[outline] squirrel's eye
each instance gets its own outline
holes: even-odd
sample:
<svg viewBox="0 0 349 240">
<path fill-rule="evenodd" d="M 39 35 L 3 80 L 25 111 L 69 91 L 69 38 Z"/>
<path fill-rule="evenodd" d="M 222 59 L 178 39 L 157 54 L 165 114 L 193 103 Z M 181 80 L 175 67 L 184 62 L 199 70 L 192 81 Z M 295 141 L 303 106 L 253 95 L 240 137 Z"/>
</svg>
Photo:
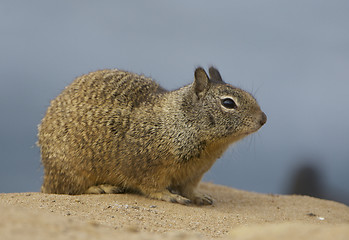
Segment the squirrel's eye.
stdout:
<svg viewBox="0 0 349 240">
<path fill-rule="evenodd" d="M 226 108 L 231 109 L 236 109 L 237 107 L 237 106 L 234 100 L 230 98 L 225 98 L 221 100 L 222 105 Z"/>
</svg>

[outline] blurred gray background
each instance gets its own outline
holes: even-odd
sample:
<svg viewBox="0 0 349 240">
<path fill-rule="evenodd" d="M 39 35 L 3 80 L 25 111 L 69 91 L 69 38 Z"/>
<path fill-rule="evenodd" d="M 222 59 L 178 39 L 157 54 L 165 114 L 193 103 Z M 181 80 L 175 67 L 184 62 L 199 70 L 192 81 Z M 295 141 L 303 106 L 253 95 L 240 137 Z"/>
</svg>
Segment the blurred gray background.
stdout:
<svg viewBox="0 0 349 240">
<path fill-rule="evenodd" d="M 153 78 L 164 87 L 172 90 L 192 82 L 194 67 L 215 65 L 220 71 L 224 80 L 253 93 L 268 117 L 268 122 L 259 132 L 232 146 L 205 176 L 204 180 L 241 189 L 265 193 L 300 193 L 332 199 L 349 204 L 349 93 L 349 1 L 344 0 L 274 1 L 269 0 L 173 1 L 76 1 L 29 1 L 1 0 L 0 6 L 0 192 L 39 191 L 42 179 L 39 150 L 35 145 L 38 125 L 52 99 L 77 76 L 99 69 L 117 68 L 143 74 Z"/>
</svg>

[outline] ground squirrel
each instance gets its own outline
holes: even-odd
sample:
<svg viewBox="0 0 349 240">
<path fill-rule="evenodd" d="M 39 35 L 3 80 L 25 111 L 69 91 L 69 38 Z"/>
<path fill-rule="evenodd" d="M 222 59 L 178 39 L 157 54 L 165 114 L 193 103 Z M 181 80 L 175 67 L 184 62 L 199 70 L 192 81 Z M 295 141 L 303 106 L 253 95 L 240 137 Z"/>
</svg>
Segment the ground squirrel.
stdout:
<svg viewBox="0 0 349 240">
<path fill-rule="evenodd" d="M 115 70 L 100 70 L 77 78 L 52 101 L 39 127 L 38 139 L 44 171 L 44 177 L 41 191 L 45 193 L 70 194 L 136 192 L 155 199 L 184 204 L 192 203 L 200 205 L 212 204 L 212 198 L 195 190 L 203 175 L 223 153 L 229 145 L 256 131 L 266 123 L 266 117 L 252 95 L 223 81 L 217 69 L 210 67 L 208 76 L 203 68 L 199 67 L 195 71 L 194 82 L 177 90 L 167 91 L 149 78 L 125 71 Z"/>
</svg>

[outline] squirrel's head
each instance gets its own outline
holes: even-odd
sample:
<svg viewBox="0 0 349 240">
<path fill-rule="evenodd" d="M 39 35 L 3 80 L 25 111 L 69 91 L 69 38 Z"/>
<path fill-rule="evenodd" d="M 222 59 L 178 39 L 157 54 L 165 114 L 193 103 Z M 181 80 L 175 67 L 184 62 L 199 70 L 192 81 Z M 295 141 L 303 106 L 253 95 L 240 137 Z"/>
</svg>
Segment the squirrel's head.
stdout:
<svg viewBox="0 0 349 240">
<path fill-rule="evenodd" d="M 256 100 L 250 93 L 226 83 L 223 81 L 219 72 L 215 67 L 209 67 L 209 77 L 203 68 L 200 67 L 195 70 L 195 79 L 193 84 L 189 85 L 189 90 L 191 97 L 192 105 L 185 107 L 188 118 L 197 123 L 198 129 L 203 134 L 209 135 L 213 138 L 226 138 L 234 141 L 242 138 L 256 131 L 266 123 L 267 118 L 264 112 L 262 112 Z"/>
</svg>

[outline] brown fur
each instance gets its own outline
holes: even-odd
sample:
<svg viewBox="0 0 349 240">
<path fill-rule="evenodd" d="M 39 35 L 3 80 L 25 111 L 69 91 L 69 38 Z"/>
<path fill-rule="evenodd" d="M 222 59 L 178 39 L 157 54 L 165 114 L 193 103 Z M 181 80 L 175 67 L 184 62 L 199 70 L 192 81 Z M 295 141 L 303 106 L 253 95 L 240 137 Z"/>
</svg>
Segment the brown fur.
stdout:
<svg viewBox="0 0 349 240">
<path fill-rule="evenodd" d="M 225 83 L 216 68 L 210 67 L 210 79 L 202 68 L 196 69 L 194 83 L 174 91 L 166 91 L 151 79 L 128 72 L 116 70 L 104 70 L 93 72 L 75 79 L 57 98 L 52 101 L 39 127 L 38 144 L 41 149 L 42 163 L 44 167 L 44 179 L 41 192 L 65 194 L 100 193 L 120 193 L 126 191 L 135 191 L 152 198 L 187 204 L 191 201 L 197 204 L 213 204 L 210 197 L 199 193 L 194 190 L 204 174 L 223 153 L 230 144 L 259 129 L 266 121 L 266 116 L 260 109 L 256 101 L 249 93 Z M 238 107 L 231 109 L 223 106 L 221 98 L 232 98 Z"/>
</svg>

